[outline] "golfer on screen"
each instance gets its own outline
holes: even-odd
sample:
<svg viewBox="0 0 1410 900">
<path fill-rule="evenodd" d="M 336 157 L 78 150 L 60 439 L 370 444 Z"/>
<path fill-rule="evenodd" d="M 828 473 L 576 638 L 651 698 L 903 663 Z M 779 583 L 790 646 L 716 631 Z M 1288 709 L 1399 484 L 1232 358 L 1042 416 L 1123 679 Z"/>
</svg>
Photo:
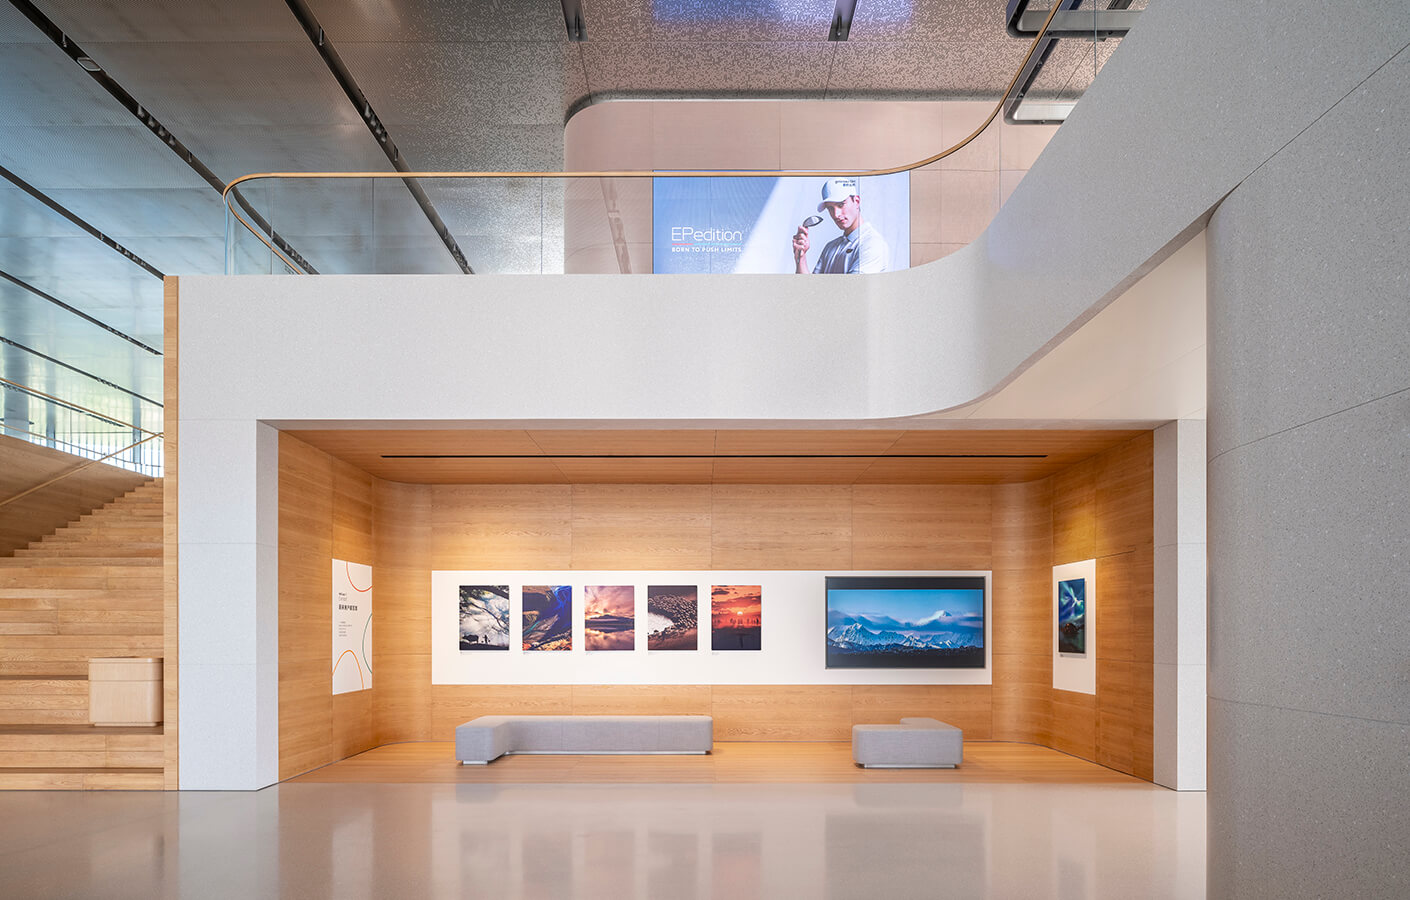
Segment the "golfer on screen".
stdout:
<svg viewBox="0 0 1410 900">
<path fill-rule="evenodd" d="M 815 274 L 838 273 L 875 273 L 887 270 L 889 247 L 879 232 L 862 218 L 858 185 L 856 178 L 832 178 L 823 183 L 818 212 L 828 213 L 842 234 L 825 245 L 811 272 Z M 808 274 L 807 256 L 810 246 L 809 229 L 807 223 L 799 227 L 792 240 L 797 274 Z"/>
</svg>

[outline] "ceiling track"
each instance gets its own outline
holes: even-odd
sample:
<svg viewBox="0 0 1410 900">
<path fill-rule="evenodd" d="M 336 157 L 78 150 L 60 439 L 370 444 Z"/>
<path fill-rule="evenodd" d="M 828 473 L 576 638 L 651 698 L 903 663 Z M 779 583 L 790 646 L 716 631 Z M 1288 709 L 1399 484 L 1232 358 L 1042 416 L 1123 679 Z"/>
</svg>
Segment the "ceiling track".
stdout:
<svg viewBox="0 0 1410 900">
<path fill-rule="evenodd" d="M 1031 0 L 1010 0 L 1007 11 L 1006 31 L 1011 37 L 1025 39 L 1040 35 L 1036 51 L 1026 60 L 1017 80 L 1017 85 L 1004 101 L 1003 122 L 1013 125 L 1061 125 L 1065 119 L 1053 118 L 1018 118 L 1018 109 L 1036 81 L 1060 38 L 1075 38 L 1093 42 L 1125 36 L 1138 18 L 1141 11 L 1128 9 L 1133 0 L 1111 0 L 1106 10 L 1079 10 L 1082 0 L 1053 0 L 1052 10 L 1028 10 Z"/>
<path fill-rule="evenodd" d="M 344 63 L 311 10 L 303 0 L 284 0 L 350 102 L 358 112 L 372 136 L 397 172 L 410 172 L 414 171 L 401 154 L 380 118 Z M 402 180 L 463 274 L 474 274 L 456 240 L 417 180 L 409 178 Z"/>
<path fill-rule="evenodd" d="M 0 279 L 7 281 L 116 336 L 156 356 L 162 356 L 161 351 L 113 327 L 42 290 L 0 269 Z"/>
<path fill-rule="evenodd" d="M 164 279 L 164 274 L 144 259 L 95 227 L 8 169 L 0 165 L 0 176 L 57 214 L 158 279 Z"/>
<path fill-rule="evenodd" d="M 132 95 L 103 70 L 101 66 L 29 0 L 10 0 L 11 4 L 123 107 L 194 171 L 211 187 L 224 196 L 227 185 Z M 271 235 L 272 241 L 310 274 L 318 274 L 304 258 L 270 227 L 268 222 L 241 197 L 238 191 L 233 191 L 235 198 L 257 223 Z M 130 255 L 90 226 L 84 229 L 126 255 Z M 164 274 L 132 255 L 131 259 L 159 278 Z M 83 228 L 81 221 L 74 219 Z"/>
<path fill-rule="evenodd" d="M 61 367 L 144 402 L 155 406 L 162 409 L 164 404 L 101 377 L 26 346 L 0 334 L 0 342 L 40 358 L 50 363 Z"/>
</svg>

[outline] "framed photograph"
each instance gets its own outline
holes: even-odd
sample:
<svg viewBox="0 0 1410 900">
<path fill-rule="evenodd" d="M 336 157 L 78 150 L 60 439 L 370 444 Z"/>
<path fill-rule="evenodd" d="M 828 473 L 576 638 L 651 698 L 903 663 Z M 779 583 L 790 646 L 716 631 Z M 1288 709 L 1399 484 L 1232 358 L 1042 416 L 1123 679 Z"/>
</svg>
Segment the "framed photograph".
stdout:
<svg viewBox="0 0 1410 900">
<path fill-rule="evenodd" d="M 985 634 L 986 580 L 983 575 L 952 576 L 827 576 L 826 581 L 826 667 L 834 668 L 986 668 Z"/>
<path fill-rule="evenodd" d="M 564 651 L 572 649 L 572 587 L 565 585 L 526 585 L 523 589 L 523 629 L 522 648 L 526 651 Z"/>
<path fill-rule="evenodd" d="M 463 652 L 488 651 L 509 651 L 509 621 L 510 587 L 506 585 L 460 585 L 459 590 L 459 649 Z"/>
<path fill-rule="evenodd" d="M 762 585 L 712 585 L 711 620 L 712 626 L 711 649 L 717 651 L 761 650 Z"/>
<path fill-rule="evenodd" d="M 1057 603 L 1058 652 L 1065 656 L 1086 656 L 1086 581 L 1083 577 L 1058 581 Z"/>
<path fill-rule="evenodd" d="M 633 650 L 635 646 L 635 587 L 631 585 L 598 586 L 590 585 L 584 587 L 584 606 L 585 624 L 584 639 L 585 649 L 589 651 Z"/>
<path fill-rule="evenodd" d="M 648 585 L 647 590 L 647 650 L 694 651 L 698 649 L 698 585 Z"/>
</svg>

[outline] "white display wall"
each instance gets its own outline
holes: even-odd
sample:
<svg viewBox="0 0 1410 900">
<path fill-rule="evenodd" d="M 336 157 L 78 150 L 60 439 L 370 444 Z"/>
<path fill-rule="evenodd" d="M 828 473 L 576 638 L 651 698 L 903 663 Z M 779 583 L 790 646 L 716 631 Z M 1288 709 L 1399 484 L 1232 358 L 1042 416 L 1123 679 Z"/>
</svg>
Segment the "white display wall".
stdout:
<svg viewBox="0 0 1410 900">
<path fill-rule="evenodd" d="M 457 570 L 431 572 L 432 684 L 992 684 L 992 575 L 986 571 L 752 571 Z M 825 663 L 826 608 L 825 579 L 828 575 L 865 576 L 983 576 L 985 580 L 985 667 L 981 669 L 827 669 Z M 628 651 L 585 651 L 582 603 L 585 585 L 635 585 L 635 649 Z M 522 585 L 571 584 L 574 605 L 572 650 L 566 651 L 522 651 Z M 710 646 L 710 591 L 712 585 L 761 585 L 762 589 L 761 650 L 713 651 Z M 461 585 L 510 585 L 510 650 L 461 652 L 459 648 L 459 589 Z M 690 584 L 698 586 L 698 647 L 695 651 L 647 650 L 647 586 Z"/>
</svg>

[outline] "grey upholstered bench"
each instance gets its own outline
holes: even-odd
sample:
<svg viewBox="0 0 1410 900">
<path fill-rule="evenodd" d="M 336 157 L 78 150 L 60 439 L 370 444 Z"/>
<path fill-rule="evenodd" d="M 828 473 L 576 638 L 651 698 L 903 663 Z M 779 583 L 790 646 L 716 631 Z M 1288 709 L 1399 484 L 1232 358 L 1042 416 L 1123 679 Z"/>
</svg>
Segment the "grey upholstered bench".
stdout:
<svg viewBox="0 0 1410 900">
<path fill-rule="evenodd" d="M 708 716 L 568 716 L 482 716 L 456 727 L 456 757 L 462 764 L 486 764 L 504 754 L 706 754 L 712 749 L 713 737 L 712 718 Z"/>
<path fill-rule="evenodd" d="M 877 768 L 912 768 L 955 767 L 962 762 L 962 730 L 931 718 L 902 718 L 900 724 L 854 725 L 852 738 L 854 762 L 864 767 Z"/>
</svg>

